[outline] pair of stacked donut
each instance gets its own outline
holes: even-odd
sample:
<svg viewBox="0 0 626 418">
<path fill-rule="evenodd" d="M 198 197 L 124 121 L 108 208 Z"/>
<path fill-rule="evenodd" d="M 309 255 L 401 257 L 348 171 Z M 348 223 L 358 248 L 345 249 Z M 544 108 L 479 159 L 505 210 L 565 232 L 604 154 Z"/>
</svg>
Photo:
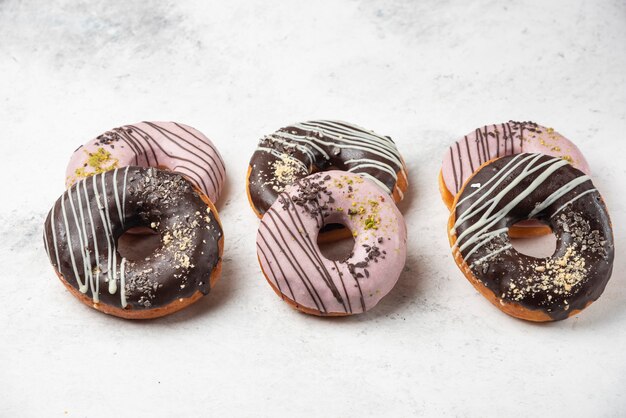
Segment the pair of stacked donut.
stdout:
<svg viewBox="0 0 626 418">
<path fill-rule="evenodd" d="M 174 122 L 143 122 L 110 130 L 77 149 L 71 157 L 66 176 L 67 189 L 52 207 L 44 224 L 44 245 L 54 269 L 69 291 L 84 303 L 108 314 L 131 319 L 160 317 L 184 308 L 208 293 L 220 276 L 223 245 L 223 232 L 214 202 L 218 201 L 225 179 L 225 167 L 219 152 L 208 138 L 194 128 Z M 118 253 L 118 237 L 138 227 L 150 228 L 159 234 L 161 243 L 155 252 L 140 260 L 128 260 Z"/>
<path fill-rule="evenodd" d="M 406 260 L 406 228 L 404 220 L 395 203 L 402 199 L 408 186 L 406 167 L 392 139 L 346 122 L 319 120 L 293 124 L 261 139 L 251 159 L 246 182 L 249 201 L 254 211 L 261 220 L 257 236 L 257 255 L 262 270 L 270 286 L 281 298 L 300 311 L 321 316 L 342 316 L 365 312 L 375 306 L 396 284 Z M 334 240 L 349 230 L 354 238 L 353 252 L 344 260 L 332 260 L 325 257 L 317 244 L 319 232 L 329 224 L 342 224 L 346 229 L 324 232 L 325 240 Z"/>
<path fill-rule="evenodd" d="M 564 319 L 584 309 L 601 295 L 611 275 L 614 253 L 614 245 L 610 219 L 602 197 L 591 181 L 589 167 L 584 157 L 575 145 L 552 129 L 529 122 L 512 122 L 482 127 L 458 140 L 446 152 L 439 178 L 442 198 L 451 211 L 448 226 L 448 234 L 456 263 L 475 288 L 502 311 L 517 318 L 540 322 Z M 536 258 L 517 252 L 512 246 L 510 237 L 528 237 L 552 232 L 557 236 L 557 246 L 553 255 L 546 258 Z"/>
</svg>

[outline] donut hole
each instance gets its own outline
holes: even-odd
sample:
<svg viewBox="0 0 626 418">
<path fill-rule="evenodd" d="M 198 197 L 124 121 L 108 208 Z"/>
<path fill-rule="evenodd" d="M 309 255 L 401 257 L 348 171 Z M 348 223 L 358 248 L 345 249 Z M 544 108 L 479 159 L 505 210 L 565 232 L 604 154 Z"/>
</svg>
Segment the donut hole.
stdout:
<svg viewBox="0 0 626 418">
<path fill-rule="evenodd" d="M 532 236 L 521 238 L 517 238 L 509 236 L 513 248 L 518 252 L 525 255 L 536 258 L 545 258 L 550 257 L 555 253 L 557 245 L 557 239 L 553 231 L 551 233 L 539 236 Z"/>
<path fill-rule="evenodd" d="M 125 258 L 132 261 L 136 261 L 144 259 L 154 252 L 161 244 L 161 237 L 159 233 L 148 227 L 133 227 L 124 232 L 117 240 L 117 249 L 120 255 Z"/>
<path fill-rule="evenodd" d="M 317 240 L 317 244 L 323 256 L 329 260 L 338 261 L 343 261 L 349 258 L 353 253 L 355 242 L 350 230 L 343 224 L 339 223 L 329 223 L 320 229 Z"/>
</svg>

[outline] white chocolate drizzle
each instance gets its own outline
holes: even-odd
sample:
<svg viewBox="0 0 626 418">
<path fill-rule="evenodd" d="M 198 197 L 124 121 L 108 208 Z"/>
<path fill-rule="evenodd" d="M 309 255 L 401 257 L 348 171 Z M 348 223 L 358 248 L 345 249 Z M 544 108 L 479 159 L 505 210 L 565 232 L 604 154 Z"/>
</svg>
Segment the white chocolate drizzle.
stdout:
<svg viewBox="0 0 626 418">
<path fill-rule="evenodd" d="M 121 262 L 120 269 L 120 292 L 121 304 L 124 309 L 127 305 L 126 295 L 126 291 L 125 272 L 126 258 L 123 257 Z"/>
<path fill-rule="evenodd" d="M 453 248 L 457 248 L 461 251 L 466 251 L 465 259 L 495 238 L 504 234 L 508 231 L 508 227 L 491 229 L 510 213 L 516 206 L 529 196 L 552 176 L 555 171 L 569 163 L 557 156 L 541 162 L 542 154 L 517 154 L 492 177 L 479 188 L 457 203 L 457 207 L 462 203 L 482 192 L 470 206 L 461 213 L 457 214 L 457 218 L 451 233 L 456 233 L 457 228 L 463 223 L 479 215 L 481 215 L 458 236 Z M 591 179 L 586 175 L 581 175 L 560 187 L 541 202 L 527 215 L 529 219 L 534 217 L 561 199 L 577 187 Z M 494 211 L 498 206 L 520 183 L 533 174 L 533 181 L 505 204 L 500 210 Z M 508 249 L 512 246 L 508 243 L 473 263 L 475 265 Z M 560 207 L 555 213 L 579 198 L 596 190 L 592 189 L 578 195 Z M 512 179 L 513 172 L 522 168 Z M 504 186 L 500 191 L 496 192 L 500 186 Z"/>
<path fill-rule="evenodd" d="M 593 189 L 588 190 L 576 196 L 565 203 L 556 210 L 551 216 L 552 217 L 553 217 L 563 210 L 566 207 L 582 197 L 588 194 L 595 192 L 597 192 L 597 189 L 593 188 Z"/>
<path fill-rule="evenodd" d="M 90 291 L 94 303 L 99 303 L 99 280 L 102 269 L 94 220 L 92 212 L 96 210 L 100 217 L 107 244 L 107 258 L 108 262 L 105 281 L 108 282 L 108 290 L 110 294 L 115 294 L 118 289 L 117 281 L 119 275 L 120 285 L 120 297 L 122 306 L 127 307 L 125 289 L 126 259 L 122 258 L 118 271 L 118 264 L 116 243 L 113 234 L 113 223 L 108 209 L 107 190 L 106 182 L 112 177 L 115 207 L 119 223 L 123 225 L 125 216 L 126 186 L 128 167 L 126 167 L 124 175 L 124 188 L 120 202 L 117 180 L 118 169 L 78 181 L 63 194 L 60 199 L 60 206 L 62 214 L 62 224 L 54 225 L 56 203 L 52 208 L 50 218 L 50 226 L 56 262 L 55 266 L 60 274 L 68 274 L 61 271 L 56 228 L 60 228 L 59 233 L 66 238 L 74 276 L 80 292 L 86 294 Z M 81 255 L 83 275 L 79 274 L 78 262 L 73 248 L 77 242 L 79 250 L 75 251 Z M 48 234 L 45 226 L 44 231 L 44 239 L 49 257 L 53 259 L 48 245 Z M 94 196 L 90 196 L 86 185 L 86 181 L 92 181 Z M 94 259 L 90 253 L 90 247 L 94 252 Z M 99 192 L 98 186 L 102 186 L 102 193 Z M 69 203 L 69 210 L 67 204 L 66 199 Z M 90 225 L 89 230 L 86 223 Z"/>
</svg>

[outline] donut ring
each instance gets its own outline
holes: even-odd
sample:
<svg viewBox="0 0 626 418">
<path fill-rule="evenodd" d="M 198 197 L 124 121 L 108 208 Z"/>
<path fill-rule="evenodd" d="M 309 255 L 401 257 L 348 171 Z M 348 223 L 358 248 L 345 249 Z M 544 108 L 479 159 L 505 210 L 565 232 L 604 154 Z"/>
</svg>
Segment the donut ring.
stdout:
<svg viewBox="0 0 626 418">
<path fill-rule="evenodd" d="M 500 157 L 524 152 L 533 153 L 541 153 L 557 157 L 561 157 L 586 174 L 590 174 L 590 168 L 582 153 L 573 143 L 552 129 L 541 126 L 533 122 L 522 122 L 510 121 L 506 123 L 490 125 L 479 128 L 455 142 L 445 153 L 439 176 L 439 187 L 442 199 L 450 211 L 455 197 L 463 185 L 476 169 L 485 162 Z M 526 237 L 543 235 L 551 233 L 548 227 L 535 221 L 527 221 L 511 227 L 510 231 L 511 237 Z"/>
<path fill-rule="evenodd" d="M 561 158 L 538 154 L 523 153 L 504 157 L 483 164 L 464 185 L 455 200 L 448 225 L 450 243 L 456 263 L 475 288 L 497 307 L 507 314 L 522 319 L 541 322 L 564 319 L 581 311 L 601 295 L 611 275 L 614 255 L 614 243 L 609 215 L 601 196 L 589 177 Z M 536 219 L 548 225 L 557 237 L 557 248 L 551 257 L 537 258 L 518 253 L 511 245 L 507 230 L 521 219 Z"/>
<path fill-rule="evenodd" d="M 408 180 L 405 164 L 395 145 L 391 138 L 378 135 L 373 132 L 352 124 L 338 121 L 319 120 L 294 124 L 280 129 L 274 133 L 261 139 L 250 161 L 246 183 L 246 188 L 250 205 L 259 218 L 266 212 L 288 185 L 315 172 L 326 171 L 333 169 L 356 173 L 373 182 L 397 202 L 401 201 L 408 186 Z"/>
<path fill-rule="evenodd" d="M 330 171 L 311 175 L 297 180 L 283 192 L 262 218 L 257 235 L 257 253 L 260 265 L 266 279 L 274 291 L 290 305 L 305 313 L 322 316 L 341 316 L 362 313 L 372 308 L 393 288 L 404 266 L 406 257 L 406 228 L 403 217 L 389 196 L 373 183 L 356 174 L 337 171 Z M 316 242 L 320 228 L 329 223 L 342 223 L 352 231 L 355 238 L 354 250 L 347 259 L 340 261 L 329 260 L 323 256 Z"/>
<path fill-rule="evenodd" d="M 53 206 L 44 224 L 44 244 L 49 258 L 57 274 L 66 287 L 85 304 L 105 313 L 128 319 L 156 318 L 175 312 L 189 305 L 208 293 L 220 276 L 223 245 L 223 233 L 217 212 L 211 201 L 181 175 L 156 169 L 126 166 L 108 171 L 80 180 L 67 189 Z M 117 240 L 126 230 L 138 226 L 149 227 L 160 234 L 161 244 L 154 253 L 142 260 L 127 260 L 117 252 Z"/>
<path fill-rule="evenodd" d="M 128 166 L 153 167 L 177 172 L 185 176 L 214 203 L 218 202 L 225 180 L 225 167 L 221 156 L 211 141 L 199 131 L 186 125 L 174 122 L 143 122 L 112 129 L 95 138 L 79 148 L 72 154 L 66 170 L 66 187 L 69 187 L 78 180 L 113 169 Z"/>
</svg>

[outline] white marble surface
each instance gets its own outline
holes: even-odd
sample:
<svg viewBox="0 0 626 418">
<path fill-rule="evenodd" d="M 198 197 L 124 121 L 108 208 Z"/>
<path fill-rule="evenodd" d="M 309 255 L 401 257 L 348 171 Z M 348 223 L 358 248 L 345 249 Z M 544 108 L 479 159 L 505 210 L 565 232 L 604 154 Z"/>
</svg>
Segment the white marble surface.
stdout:
<svg viewBox="0 0 626 418">
<path fill-rule="evenodd" d="M 0 220 L 0 359 L 0 417 L 225 416 L 468 416 L 472 417 L 575 416 L 617 417 L 626 415 L 626 351 L 625 210 L 623 149 L 626 136 L 626 4 L 622 1 L 487 1 L 333 0 L 311 1 L 36 1 L 0 0 L 0 139 L 3 151 Z M 225 158 L 230 181 L 220 207 L 226 238 L 223 278 L 210 296 L 180 314 L 149 322 L 130 322 L 108 317 L 77 303 L 60 284 L 46 260 L 41 238 L 43 218 L 62 190 L 65 165 L 71 152 L 81 143 L 111 127 L 140 120 L 177 120 L 197 127 L 213 139 Z M 447 214 L 438 196 L 437 177 L 441 155 L 450 141 L 480 125 L 512 119 L 533 120 L 552 126 L 575 141 L 587 156 L 613 216 L 617 248 L 615 273 L 601 299 L 580 315 L 557 324 L 535 325 L 512 319 L 496 310 L 467 283 L 450 256 L 445 230 Z M 278 299 L 263 280 L 255 256 L 256 221 L 244 196 L 244 175 L 257 138 L 285 124 L 309 118 L 336 118 L 352 121 L 393 137 L 407 160 L 411 183 L 407 201 L 402 204 L 409 230 L 409 258 L 397 287 L 369 314 L 346 319 L 319 319 L 296 313 Z"/>
</svg>

